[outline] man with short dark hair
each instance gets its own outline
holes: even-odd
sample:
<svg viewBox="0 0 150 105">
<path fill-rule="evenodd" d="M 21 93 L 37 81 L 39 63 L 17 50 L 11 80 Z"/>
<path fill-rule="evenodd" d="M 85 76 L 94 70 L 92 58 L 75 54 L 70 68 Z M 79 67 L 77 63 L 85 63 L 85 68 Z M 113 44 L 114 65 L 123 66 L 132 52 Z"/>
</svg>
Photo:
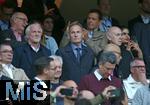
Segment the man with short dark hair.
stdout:
<svg viewBox="0 0 150 105">
<path fill-rule="evenodd" d="M 110 85 L 111 85 L 117 88 L 121 88 L 122 86 L 121 81 L 119 79 L 112 75 L 117 62 L 117 59 L 114 53 L 112 52 L 106 52 L 102 53 L 99 59 L 99 63 L 98 64 L 99 68 L 94 71 L 94 73 L 92 73 L 83 77 L 81 80 L 80 84 L 79 85 L 79 90 L 88 90 L 92 92 L 96 95 L 100 94 L 104 89 L 105 88 Z M 106 100 L 103 104 L 104 105 L 108 105 L 110 104 L 110 100 Z"/>
</svg>

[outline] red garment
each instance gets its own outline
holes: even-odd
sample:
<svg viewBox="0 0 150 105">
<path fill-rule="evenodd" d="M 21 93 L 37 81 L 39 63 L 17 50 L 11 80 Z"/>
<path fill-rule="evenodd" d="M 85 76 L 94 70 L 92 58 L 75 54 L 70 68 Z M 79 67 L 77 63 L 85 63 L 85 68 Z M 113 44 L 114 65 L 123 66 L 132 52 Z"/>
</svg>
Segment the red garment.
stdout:
<svg viewBox="0 0 150 105">
<path fill-rule="evenodd" d="M 2 5 L 5 1 L 6 0 L 0 0 L 0 5 Z"/>
</svg>

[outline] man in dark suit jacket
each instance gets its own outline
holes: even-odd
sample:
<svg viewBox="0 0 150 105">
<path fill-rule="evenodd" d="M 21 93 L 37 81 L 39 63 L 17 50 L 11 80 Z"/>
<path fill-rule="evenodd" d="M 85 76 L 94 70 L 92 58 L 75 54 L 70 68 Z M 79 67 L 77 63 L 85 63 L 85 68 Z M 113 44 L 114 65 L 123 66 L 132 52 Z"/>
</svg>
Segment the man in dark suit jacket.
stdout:
<svg viewBox="0 0 150 105">
<path fill-rule="evenodd" d="M 68 31 L 70 42 L 63 48 L 59 49 L 56 53 L 58 55 L 62 57 L 64 64 L 63 62 L 62 73 L 62 80 L 73 80 L 77 83 L 79 83 L 82 76 L 84 76 L 86 74 L 90 73 L 94 63 L 93 64 L 94 59 L 94 55 L 91 49 L 84 45 L 82 41 L 82 32 L 83 30 L 81 24 L 77 22 L 74 22 L 69 25 Z"/>
<path fill-rule="evenodd" d="M 138 23 L 150 24 L 150 10 L 149 6 L 150 8 L 149 4 L 150 6 L 150 1 L 148 0 L 138 0 L 138 2 L 140 10 L 140 14 L 136 17 L 128 21 L 128 27 L 131 33 L 131 35 L 135 35 L 133 34 L 134 32 L 133 33 L 133 28 L 137 22 Z"/>
<path fill-rule="evenodd" d="M 27 41 L 29 42 L 23 44 L 18 47 L 14 49 L 14 55 L 12 64 L 17 67 L 21 68 L 25 70 L 25 72 L 30 79 L 34 79 L 32 78 L 36 75 L 35 70 L 33 66 L 33 62 L 40 57 L 45 56 L 50 56 L 51 54 L 50 50 L 49 50 L 42 45 L 40 43 L 42 34 L 42 30 L 43 31 L 41 26 L 38 22 L 34 22 L 32 23 L 27 27 L 25 32 L 27 37 Z"/>
<path fill-rule="evenodd" d="M 136 41 L 138 42 L 140 48 L 141 48 L 143 55 L 144 60 L 146 65 L 146 68 L 147 78 L 150 78 L 150 53 L 149 55 L 150 49 L 150 36 L 149 38 L 150 34 L 150 0 L 138 0 L 139 5 L 140 9 L 140 15 L 139 15 L 135 18 L 129 21 L 129 28 L 131 32 L 131 38 Z"/>
</svg>

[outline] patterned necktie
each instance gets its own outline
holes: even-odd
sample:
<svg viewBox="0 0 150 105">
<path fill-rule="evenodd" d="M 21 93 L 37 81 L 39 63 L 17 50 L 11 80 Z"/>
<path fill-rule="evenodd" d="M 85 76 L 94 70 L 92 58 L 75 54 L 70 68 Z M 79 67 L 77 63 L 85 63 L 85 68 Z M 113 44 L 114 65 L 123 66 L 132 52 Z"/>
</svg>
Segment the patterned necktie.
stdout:
<svg viewBox="0 0 150 105">
<path fill-rule="evenodd" d="M 76 48 L 77 53 L 76 58 L 77 56 L 77 60 L 80 64 L 80 59 L 81 55 L 80 52 L 81 48 Z"/>
</svg>

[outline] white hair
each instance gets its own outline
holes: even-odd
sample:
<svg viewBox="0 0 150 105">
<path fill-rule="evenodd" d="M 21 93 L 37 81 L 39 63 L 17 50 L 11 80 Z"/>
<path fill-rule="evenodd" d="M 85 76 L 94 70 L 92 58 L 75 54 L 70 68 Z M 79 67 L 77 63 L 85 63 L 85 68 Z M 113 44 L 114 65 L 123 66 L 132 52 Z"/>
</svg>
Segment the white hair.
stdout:
<svg viewBox="0 0 150 105">
<path fill-rule="evenodd" d="M 53 55 L 52 55 L 48 57 L 55 59 L 53 60 L 58 60 L 61 64 L 62 65 L 63 65 L 63 61 L 61 56 Z"/>
</svg>

